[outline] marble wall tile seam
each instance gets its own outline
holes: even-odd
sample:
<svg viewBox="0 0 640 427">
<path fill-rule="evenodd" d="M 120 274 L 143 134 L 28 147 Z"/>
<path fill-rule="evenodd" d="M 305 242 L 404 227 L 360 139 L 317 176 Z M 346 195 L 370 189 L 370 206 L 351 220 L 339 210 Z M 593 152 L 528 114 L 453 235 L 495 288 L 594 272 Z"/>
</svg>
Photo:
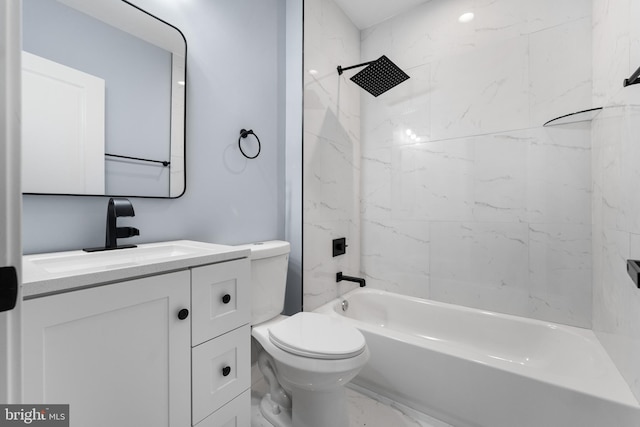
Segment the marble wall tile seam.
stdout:
<svg viewBox="0 0 640 427">
<path fill-rule="evenodd" d="M 394 140 L 389 144 L 380 144 L 373 147 L 369 147 L 365 137 L 362 142 L 362 152 L 366 154 L 362 157 L 372 160 L 369 156 L 372 151 L 401 147 L 418 147 L 425 146 L 432 144 L 450 141 L 457 141 L 476 138 L 495 136 L 499 136 L 530 131 L 536 131 L 545 130 L 552 133 L 554 129 L 566 129 L 570 125 L 561 125 L 546 127 L 541 125 L 532 125 L 507 128 L 500 130 L 475 133 L 471 133 L 463 135 L 439 138 L 433 138 L 419 142 L 401 143 L 394 143 L 398 140 Z M 539 143 L 533 142 L 534 145 L 554 145 L 565 148 L 573 148 L 586 151 L 590 150 L 590 147 L 578 147 L 559 144 Z M 367 133 L 365 130 L 362 130 L 363 135 Z"/>
<path fill-rule="evenodd" d="M 458 227 L 462 234 L 458 236 L 459 244 L 467 245 L 473 242 L 479 248 L 483 246 L 482 239 L 487 243 L 499 238 L 508 244 L 512 242 L 519 246 L 529 268 L 526 273 L 531 278 L 536 277 L 535 272 L 531 270 L 532 263 L 544 261 L 546 266 L 544 270 L 545 274 L 553 270 L 578 269 L 583 270 L 590 265 L 588 260 L 591 256 L 589 235 L 578 236 L 586 226 L 577 226 L 570 232 L 573 236 L 565 236 L 564 228 L 567 224 L 544 224 L 540 227 L 523 224 L 520 233 L 514 229 L 509 232 L 500 232 L 501 225 L 497 223 L 489 223 L 450 222 L 439 224 L 431 224 L 438 227 L 432 231 L 430 259 L 429 264 L 436 267 L 441 260 L 441 250 L 434 250 L 433 245 L 437 248 L 444 244 L 448 246 L 454 242 L 447 242 L 456 238 L 448 232 L 442 235 L 441 228 L 449 229 L 453 227 Z M 563 261 L 559 259 L 557 265 L 551 266 L 539 256 L 544 255 L 549 251 L 558 255 L 564 254 L 569 257 Z M 445 268 L 443 271 L 446 276 L 452 274 L 450 270 Z M 431 270 L 431 275 L 435 277 L 439 276 L 436 271 Z M 463 255 L 463 250 L 454 251 Z M 504 260 L 508 259 L 510 255 L 505 254 Z M 574 248 L 576 244 L 583 248 Z M 509 254 L 513 248 L 509 246 Z M 578 260 L 578 265 L 572 262 Z M 531 288 L 529 283 L 525 288 Z M 540 295 L 539 291 L 536 295 Z"/>
<path fill-rule="evenodd" d="M 543 127 L 541 126 L 527 126 L 523 127 L 516 127 L 493 132 L 488 132 L 468 134 L 441 138 L 434 138 L 416 143 L 414 142 L 402 144 L 379 145 L 372 148 L 368 148 L 365 140 L 365 147 L 363 148 L 363 152 L 368 153 L 369 151 L 387 148 L 394 148 L 404 146 L 424 146 L 429 144 L 468 139 L 470 138 L 490 136 L 536 129 Z"/>
<path fill-rule="evenodd" d="M 630 99 L 626 96 L 631 88 L 635 89 L 633 86 L 623 87 L 623 83 L 624 79 L 629 77 L 631 73 L 627 74 L 625 76 L 619 79 L 619 85 L 616 85 L 616 90 L 609 94 L 608 98 L 603 98 L 598 106 L 602 106 L 604 109 L 625 108 L 637 105 L 634 100 Z M 640 63 L 637 65 L 640 66 Z"/>
<path fill-rule="evenodd" d="M 416 236 L 416 233 L 403 232 L 397 227 L 384 222 L 378 219 L 369 219 L 363 218 L 362 221 L 366 225 L 371 225 L 379 227 L 383 229 L 383 231 L 390 232 L 394 235 L 406 238 L 418 243 L 425 244 L 430 244 L 430 239 L 426 239 Z M 410 223 L 419 223 L 425 225 L 429 225 L 432 221 L 410 221 Z M 402 221 L 403 224 L 399 225 L 406 225 L 406 221 Z"/>
<path fill-rule="evenodd" d="M 576 17 L 569 20 L 565 21 L 546 27 L 538 29 L 533 30 L 522 34 L 523 35 L 534 35 L 546 31 L 555 29 L 581 21 L 588 20 L 592 22 L 592 18 L 591 14 L 590 14 L 579 17 Z"/>
</svg>

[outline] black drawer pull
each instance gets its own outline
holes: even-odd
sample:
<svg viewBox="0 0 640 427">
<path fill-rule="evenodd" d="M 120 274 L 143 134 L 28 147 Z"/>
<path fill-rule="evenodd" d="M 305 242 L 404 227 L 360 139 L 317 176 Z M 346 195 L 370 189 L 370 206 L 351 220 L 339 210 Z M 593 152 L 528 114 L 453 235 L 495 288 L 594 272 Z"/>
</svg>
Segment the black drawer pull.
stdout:
<svg viewBox="0 0 640 427">
<path fill-rule="evenodd" d="M 178 313 L 178 318 L 181 320 L 183 320 L 187 318 L 189 314 L 189 310 L 185 308 L 183 309 L 181 309 Z"/>
<path fill-rule="evenodd" d="M 223 376 L 225 376 L 225 377 L 229 375 L 231 371 L 231 367 L 227 366 L 223 368 L 222 371 Z"/>
<path fill-rule="evenodd" d="M 231 296 L 229 294 L 225 294 L 222 298 L 222 302 L 225 304 L 228 304 L 231 300 Z"/>
</svg>

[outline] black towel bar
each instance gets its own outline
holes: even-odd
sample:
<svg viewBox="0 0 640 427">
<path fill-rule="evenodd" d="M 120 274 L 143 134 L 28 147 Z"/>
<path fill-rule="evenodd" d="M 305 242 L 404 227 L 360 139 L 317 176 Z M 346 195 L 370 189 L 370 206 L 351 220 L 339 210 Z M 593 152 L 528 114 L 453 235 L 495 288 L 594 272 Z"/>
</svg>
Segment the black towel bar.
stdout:
<svg viewBox="0 0 640 427">
<path fill-rule="evenodd" d="M 117 155 L 113 154 L 105 153 L 105 156 L 109 157 L 120 158 L 131 160 L 141 161 L 146 162 L 157 163 L 161 164 L 165 167 L 170 166 L 170 161 L 155 160 L 140 158 L 121 155 Z"/>
</svg>

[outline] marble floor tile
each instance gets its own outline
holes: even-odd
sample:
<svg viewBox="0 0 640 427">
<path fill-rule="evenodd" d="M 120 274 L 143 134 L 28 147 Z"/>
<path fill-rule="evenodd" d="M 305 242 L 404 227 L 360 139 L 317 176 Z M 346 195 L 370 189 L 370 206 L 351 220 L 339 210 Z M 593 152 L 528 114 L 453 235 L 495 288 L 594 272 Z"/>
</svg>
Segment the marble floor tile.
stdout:
<svg viewBox="0 0 640 427">
<path fill-rule="evenodd" d="M 350 427 L 451 427 L 450 425 L 425 415 L 409 409 L 367 391 L 355 388 L 347 388 L 347 394 L 350 416 Z M 274 427 L 260 415 L 259 405 L 261 397 L 265 391 L 266 385 L 262 380 L 252 386 L 251 427 Z"/>
</svg>

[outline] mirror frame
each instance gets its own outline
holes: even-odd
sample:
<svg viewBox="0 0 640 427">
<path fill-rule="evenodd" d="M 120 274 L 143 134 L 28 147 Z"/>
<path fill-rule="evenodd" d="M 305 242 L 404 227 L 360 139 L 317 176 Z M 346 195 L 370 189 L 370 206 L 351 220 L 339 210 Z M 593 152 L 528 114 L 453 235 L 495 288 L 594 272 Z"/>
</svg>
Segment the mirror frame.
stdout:
<svg viewBox="0 0 640 427">
<path fill-rule="evenodd" d="M 184 195 L 187 189 L 186 146 L 187 83 L 187 54 L 188 48 L 186 38 L 180 29 L 127 0 L 56 0 L 61 3 L 156 46 L 160 47 L 170 52 L 172 57 L 171 113 L 170 132 L 170 161 L 172 166 L 177 158 L 182 158 L 179 171 L 182 188 L 174 194 L 172 188 L 173 175 L 178 172 L 169 171 L 169 181 L 168 196 L 152 196 L 135 194 L 113 193 L 95 194 L 51 193 L 29 192 L 23 192 L 24 195 L 111 197 L 122 197 L 156 199 L 176 199 Z M 153 35 L 140 36 L 141 31 L 169 27 L 177 32 L 171 36 L 164 36 L 157 32 Z M 180 89 L 175 86 L 173 77 L 177 70 L 181 71 L 183 84 Z M 143 18 L 144 26 L 131 17 L 135 15 Z M 177 35 L 181 38 L 182 45 L 178 49 L 176 45 Z"/>
</svg>

